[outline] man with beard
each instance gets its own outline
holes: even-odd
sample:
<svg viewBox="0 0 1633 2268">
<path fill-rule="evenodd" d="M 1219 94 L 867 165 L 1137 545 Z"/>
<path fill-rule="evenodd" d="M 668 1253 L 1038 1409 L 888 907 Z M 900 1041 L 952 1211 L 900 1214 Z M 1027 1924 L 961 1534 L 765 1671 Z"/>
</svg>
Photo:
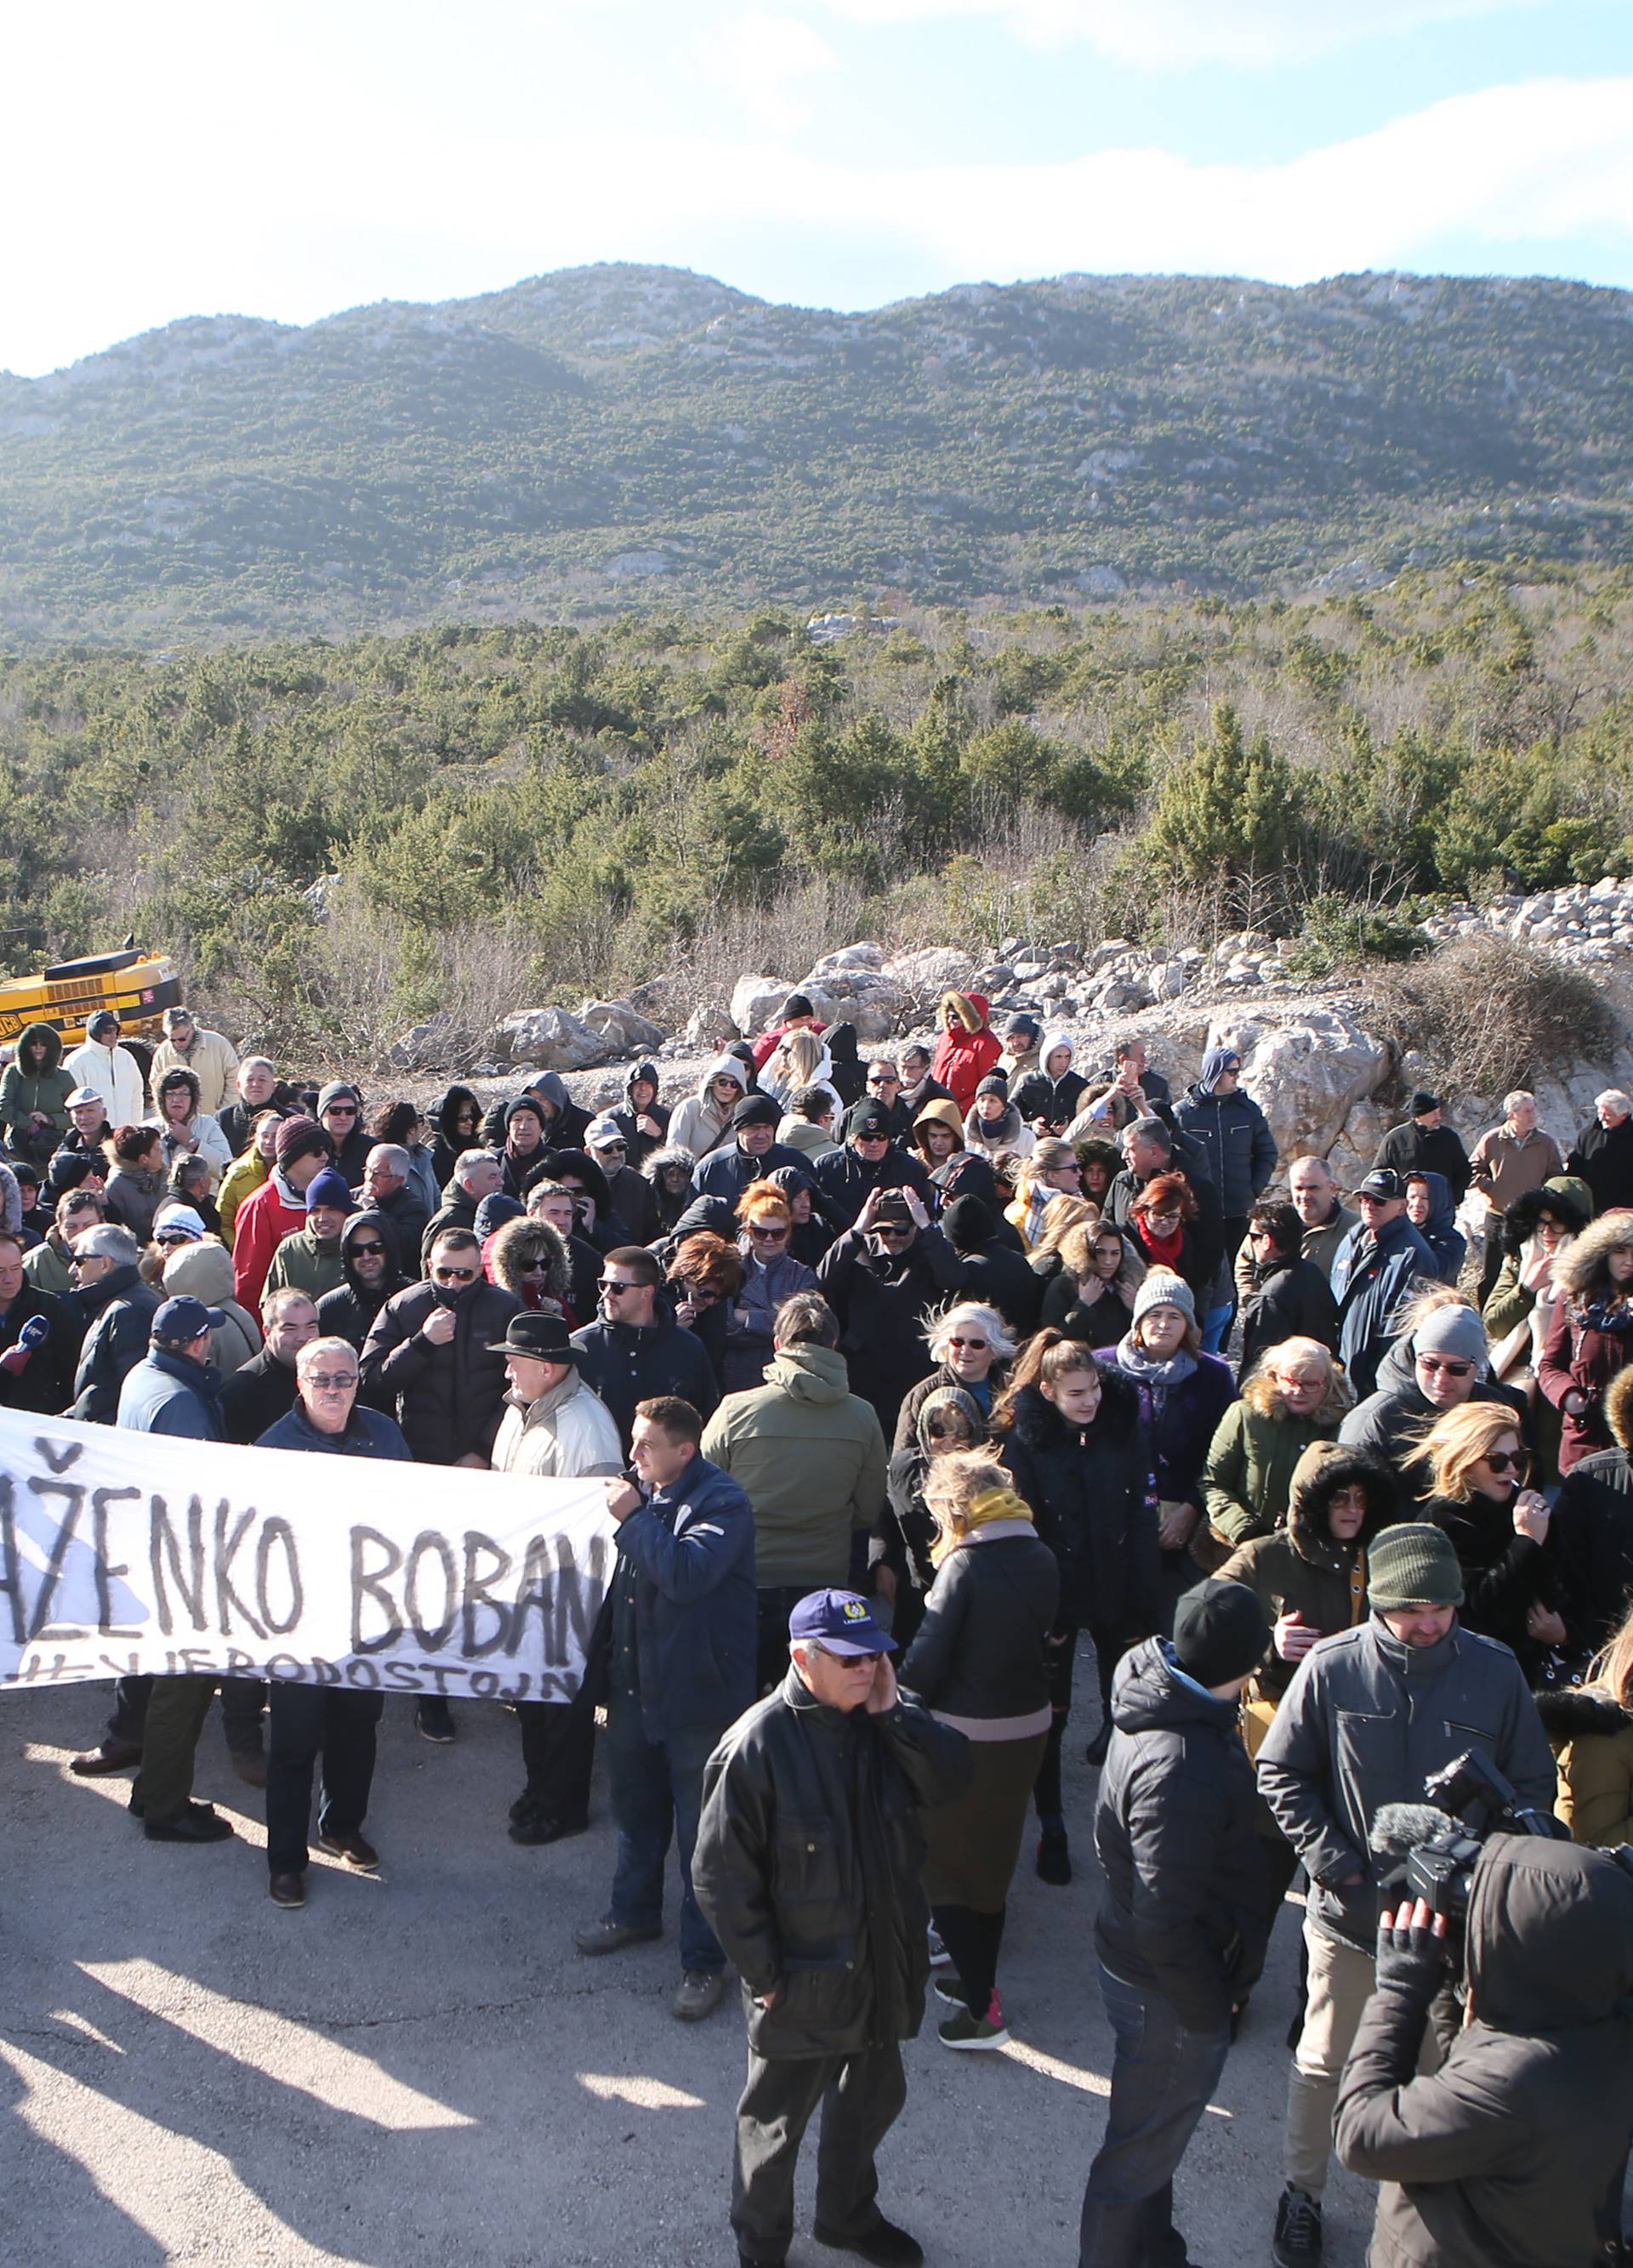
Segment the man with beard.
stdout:
<svg viewBox="0 0 1633 2268">
<path fill-rule="evenodd" d="M 399 1264 L 398 1248 L 392 1226 L 381 1211 L 371 1209 L 351 1215 L 342 1228 L 337 1244 L 344 1278 L 342 1285 L 325 1292 L 316 1305 L 320 1333 L 344 1338 L 359 1354 L 374 1321 L 386 1301 L 410 1283 Z"/>
</svg>

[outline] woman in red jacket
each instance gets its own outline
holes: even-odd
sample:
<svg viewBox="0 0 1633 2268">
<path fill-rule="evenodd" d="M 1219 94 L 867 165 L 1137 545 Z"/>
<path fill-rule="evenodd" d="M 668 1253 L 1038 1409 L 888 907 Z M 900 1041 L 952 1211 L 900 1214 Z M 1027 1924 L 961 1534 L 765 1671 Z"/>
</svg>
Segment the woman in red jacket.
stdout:
<svg viewBox="0 0 1633 2268">
<path fill-rule="evenodd" d="M 932 1078 L 948 1089 L 963 1116 L 972 1109 L 979 1080 L 995 1066 L 1001 1051 L 999 1041 L 988 1027 L 989 1002 L 983 995 L 950 990 L 942 996 L 938 1011 L 941 1033 L 932 1062 Z"/>
</svg>

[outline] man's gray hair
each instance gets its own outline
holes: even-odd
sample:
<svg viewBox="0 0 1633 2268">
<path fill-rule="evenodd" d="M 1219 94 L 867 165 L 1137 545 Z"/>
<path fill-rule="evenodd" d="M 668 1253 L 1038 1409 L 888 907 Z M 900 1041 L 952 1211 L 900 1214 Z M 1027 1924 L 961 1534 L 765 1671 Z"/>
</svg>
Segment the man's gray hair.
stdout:
<svg viewBox="0 0 1633 2268">
<path fill-rule="evenodd" d="M 1289 1179 L 1292 1173 L 1301 1167 L 1315 1167 L 1329 1182 L 1334 1182 L 1336 1178 L 1327 1160 L 1317 1153 L 1305 1153 L 1292 1160 L 1288 1169 Z"/>
<path fill-rule="evenodd" d="M 412 1160 L 407 1149 L 396 1144 L 381 1143 L 372 1146 L 366 1158 L 366 1167 L 378 1166 L 403 1178 L 406 1178 L 412 1167 Z"/>
<path fill-rule="evenodd" d="M 1134 1137 L 1146 1144 L 1162 1148 L 1166 1153 L 1172 1154 L 1175 1148 L 1174 1133 L 1163 1119 L 1153 1115 L 1134 1119 L 1124 1130 L 1124 1142 Z"/>
<path fill-rule="evenodd" d="M 488 1163 L 502 1170 L 503 1160 L 495 1151 L 483 1147 L 475 1147 L 460 1153 L 455 1164 L 454 1178 L 462 1181 L 469 1169 L 477 1163 Z"/>
<path fill-rule="evenodd" d="M 1625 1115 L 1633 1114 L 1633 1103 L 1626 1092 L 1617 1089 L 1609 1089 L 1602 1092 L 1594 1098 L 1595 1108 L 1603 1105 L 1612 1106 Z"/>
<path fill-rule="evenodd" d="M 1503 1097 L 1502 1108 L 1505 1116 L 1511 1115 L 1517 1105 L 1527 1102 L 1534 1104 L 1535 1096 L 1530 1090 L 1512 1090 Z"/>
<path fill-rule="evenodd" d="M 103 1222 L 78 1234 L 72 1241 L 72 1249 L 76 1256 L 106 1256 L 119 1264 L 137 1265 L 141 1256 L 141 1247 L 132 1231 L 117 1222 Z"/>
<path fill-rule="evenodd" d="M 358 1356 L 351 1343 L 345 1338 L 332 1336 L 321 1337 L 309 1342 L 298 1351 L 295 1366 L 298 1375 L 319 1363 L 336 1361 L 344 1358 L 355 1373 L 358 1367 Z"/>
</svg>

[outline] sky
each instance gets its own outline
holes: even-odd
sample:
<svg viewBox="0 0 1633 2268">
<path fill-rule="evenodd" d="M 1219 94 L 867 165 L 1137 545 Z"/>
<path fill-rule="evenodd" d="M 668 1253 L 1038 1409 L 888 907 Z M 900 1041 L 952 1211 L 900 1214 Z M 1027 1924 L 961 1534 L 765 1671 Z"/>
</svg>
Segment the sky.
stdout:
<svg viewBox="0 0 1633 2268">
<path fill-rule="evenodd" d="M 1633 0 L 167 0 L 157 10 L 83 0 L 71 8 L 10 9 L 0 25 L 0 76 L 9 92 L 0 149 L 0 369 L 34 376 L 176 318 L 230 313 L 303 324 L 360 303 L 466 297 L 561 267 L 625 260 L 690 268 L 768 298 L 857 310 L 970 283 L 1079 271 L 1235 274 L 1291 284 L 1360 269 L 1560 276 L 1633 289 Z"/>
</svg>

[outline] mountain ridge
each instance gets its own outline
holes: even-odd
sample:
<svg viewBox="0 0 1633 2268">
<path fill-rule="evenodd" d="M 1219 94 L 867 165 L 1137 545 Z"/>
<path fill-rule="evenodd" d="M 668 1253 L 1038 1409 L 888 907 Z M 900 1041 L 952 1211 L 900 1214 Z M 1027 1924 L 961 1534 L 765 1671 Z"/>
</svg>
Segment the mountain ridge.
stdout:
<svg viewBox="0 0 1633 2268">
<path fill-rule="evenodd" d="M 1291 288 L 1245 278 L 1066 276 L 1009 285 L 973 284 L 859 313 L 789 307 L 685 269 L 607 262 L 528 277 L 497 291 L 437 303 L 380 300 L 299 326 L 235 314 L 181 318 L 38 379 L 0 378 L 0 634 L 16 643 L 344 632 L 477 612 L 592 612 L 644 595 L 685 602 L 839 602 L 894 588 L 923 603 L 1007 602 L 1180 589 L 1246 596 L 1470 558 L 1555 565 L 1629 558 L 1633 497 L 1633 293 L 1555 280 L 1363 274 Z"/>
</svg>

